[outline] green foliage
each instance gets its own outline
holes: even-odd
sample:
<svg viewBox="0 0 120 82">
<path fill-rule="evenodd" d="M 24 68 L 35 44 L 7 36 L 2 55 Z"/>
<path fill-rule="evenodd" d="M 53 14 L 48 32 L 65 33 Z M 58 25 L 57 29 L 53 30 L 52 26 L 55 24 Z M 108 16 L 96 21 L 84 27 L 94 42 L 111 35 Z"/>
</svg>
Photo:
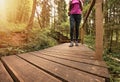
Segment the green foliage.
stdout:
<svg viewBox="0 0 120 82">
<path fill-rule="evenodd" d="M 58 12 L 58 18 L 57 22 L 60 24 L 67 21 L 67 13 L 66 15 L 67 11 L 66 6 L 67 6 L 65 0 L 61 0 L 63 1 L 58 1 L 57 14 Z"/>
<path fill-rule="evenodd" d="M 38 28 L 37 30 L 37 28 L 33 28 L 29 33 L 28 35 L 28 39 L 27 44 L 24 45 L 23 48 L 24 49 L 27 51 L 31 51 L 38 50 L 46 48 L 53 46 L 57 44 L 57 41 L 52 38 L 48 35 L 50 31 L 47 30 L 49 29 L 44 29 L 42 30 Z"/>
<path fill-rule="evenodd" d="M 24 30 L 25 30 L 26 24 L 22 23 L 21 24 L 9 23 L 9 27 L 10 26 L 8 29 L 13 32 L 20 32 Z"/>
<path fill-rule="evenodd" d="M 64 36 L 68 36 L 70 27 L 69 24 L 69 22 L 64 22 L 59 25 L 57 27 L 56 31 L 57 31 L 64 35 Z"/>
<path fill-rule="evenodd" d="M 24 30 L 25 30 L 26 24 L 25 23 L 21 23 L 15 24 L 16 23 L 11 23 L 0 21 L 0 31 L 7 32 L 20 32 Z"/>
<path fill-rule="evenodd" d="M 115 53 L 109 54 L 109 55 L 105 53 L 103 58 L 105 58 L 103 59 L 107 62 L 106 63 L 108 66 L 109 71 L 111 75 L 111 82 L 119 82 L 120 80 L 119 76 L 120 78 L 120 62 L 111 58 L 112 56 L 114 59 L 114 56 L 119 55 L 117 54 L 113 54 Z M 116 58 L 117 58 L 116 56 L 115 59 Z"/>
<path fill-rule="evenodd" d="M 91 49 L 95 49 L 95 36 L 87 35 L 86 34 L 84 41 L 85 41 L 85 45 L 86 43 Z"/>
<path fill-rule="evenodd" d="M 88 10 L 90 6 L 90 4 L 85 4 L 83 7 L 83 14 L 85 14 Z"/>
<path fill-rule="evenodd" d="M 105 61 L 108 66 L 109 71 L 111 76 L 111 78 L 110 82 L 120 82 L 120 77 L 119 79 L 120 75 L 120 61 L 115 60 L 114 58 L 118 58 L 116 59 L 120 60 L 120 53 L 112 53 L 108 55 L 107 51 L 104 51 L 104 53 L 103 57 Z M 95 37 L 90 35 L 86 35 L 84 40 L 85 42 L 85 44 L 89 45 L 87 46 L 94 50 L 95 48 Z"/>
<path fill-rule="evenodd" d="M 39 23 L 41 28 L 45 28 L 49 26 L 50 25 L 51 13 L 52 8 L 51 10 L 52 5 L 51 5 L 49 0 L 40 0 L 38 1 L 39 3 L 37 7 L 38 7 L 42 10 L 40 11 L 41 10 L 36 10 L 38 18 Z M 39 13 L 40 13 L 40 14 L 39 15 Z"/>
<path fill-rule="evenodd" d="M 104 3 L 104 10 L 103 8 L 104 12 L 104 17 L 105 21 L 104 26 L 105 34 L 104 32 L 105 36 L 104 34 L 105 38 L 104 36 L 105 44 L 107 46 L 105 46 L 108 50 L 109 54 L 110 52 L 119 53 L 120 51 L 120 40 L 119 42 L 120 38 L 120 31 L 119 26 L 120 28 L 119 24 L 120 20 L 119 19 L 120 15 L 119 17 L 120 11 L 119 13 L 120 4 L 119 6 L 120 1 L 118 0 L 105 0 Z"/>
</svg>

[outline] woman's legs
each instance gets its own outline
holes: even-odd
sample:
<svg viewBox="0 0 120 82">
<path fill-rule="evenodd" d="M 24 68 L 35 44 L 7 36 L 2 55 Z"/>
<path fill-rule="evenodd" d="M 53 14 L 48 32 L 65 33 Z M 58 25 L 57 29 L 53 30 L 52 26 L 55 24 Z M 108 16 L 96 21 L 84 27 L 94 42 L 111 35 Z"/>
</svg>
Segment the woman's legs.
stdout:
<svg viewBox="0 0 120 82">
<path fill-rule="evenodd" d="M 74 35 L 73 37 L 74 33 L 74 27 L 75 23 L 74 16 L 72 15 L 70 15 L 70 39 L 71 41 L 69 47 L 72 47 L 73 45 L 73 39 Z"/>
<path fill-rule="evenodd" d="M 70 38 L 71 42 L 70 47 L 74 46 L 73 45 L 74 33 L 74 26 L 75 28 L 76 34 L 75 32 L 76 35 L 75 40 L 76 38 L 76 42 L 78 42 L 79 32 L 79 28 L 81 20 L 81 15 L 77 14 L 73 14 L 75 15 L 70 15 Z"/>
</svg>

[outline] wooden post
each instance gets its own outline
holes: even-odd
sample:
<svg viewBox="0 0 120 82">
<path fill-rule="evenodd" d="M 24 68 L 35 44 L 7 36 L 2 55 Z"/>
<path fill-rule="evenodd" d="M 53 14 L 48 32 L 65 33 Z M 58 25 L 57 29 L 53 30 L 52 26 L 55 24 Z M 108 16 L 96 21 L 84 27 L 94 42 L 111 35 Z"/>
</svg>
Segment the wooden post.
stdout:
<svg viewBox="0 0 120 82">
<path fill-rule="evenodd" d="M 85 33 L 83 28 L 84 28 L 83 26 L 80 30 L 80 34 L 81 32 L 80 37 L 80 41 L 83 45 L 84 43 L 84 33 Z"/>
<path fill-rule="evenodd" d="M 96 15 L 95 13 L 96 21 L 96 49 L 95 58 L 98 60 L 102 60 L 103 50 L 103 18 L 102 5 L 103 0 L 96 0 L 95 9 L 96 7 Z"/>
</svg>

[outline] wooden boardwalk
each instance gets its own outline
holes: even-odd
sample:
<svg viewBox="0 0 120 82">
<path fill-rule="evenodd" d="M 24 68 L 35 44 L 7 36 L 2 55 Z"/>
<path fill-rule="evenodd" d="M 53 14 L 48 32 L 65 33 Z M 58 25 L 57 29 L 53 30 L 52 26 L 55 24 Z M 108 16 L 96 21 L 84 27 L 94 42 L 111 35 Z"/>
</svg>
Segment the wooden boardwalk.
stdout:
<svg viewBox="0 0 120 82">
<path fill-rule="evenodd" d="M 104 61 L 98 61 L 94 59 L 94 56 L 95 52 L 83 45 L 76 46 L 72 47 L 68 47 L 69 44 L 67 43 L 59 45 L 53 47 L 38 51 L 15 55 L 10 56 L 2 57 L 0 63 L 0 82 L 109 82 L 109 75 L 107 67 Z"/>
</svg>

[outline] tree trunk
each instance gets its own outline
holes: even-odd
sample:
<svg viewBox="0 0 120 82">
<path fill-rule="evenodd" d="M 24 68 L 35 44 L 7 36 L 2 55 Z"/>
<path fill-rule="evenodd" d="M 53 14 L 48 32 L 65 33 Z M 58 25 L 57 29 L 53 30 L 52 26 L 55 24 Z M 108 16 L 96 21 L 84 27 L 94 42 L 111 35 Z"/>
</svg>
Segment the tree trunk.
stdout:
<svg viewBox="0 0 120 82">
<path fill-rule="evenodd" d="M 111 31 L 110 43 L 109 52 L 111 53 L 112 52 L 112 48 L 113 38 L 113 28 Z"/>
<path fill-rule="evenodd" d="M 37 0 L 33 0 L 33 4 L 32 11 L 29 21 L 27 27 L 27 29 L 31 29 L 33 25 L 33 23 L 35 12 L 36 8 Z"/>
<path fill-rule="evenodd" d="M 37 17 L 40 28 L 42 28 L 41 23 L 39 16 L 40 16 L 37 10 L 36 11 Z"/>
</svg>

